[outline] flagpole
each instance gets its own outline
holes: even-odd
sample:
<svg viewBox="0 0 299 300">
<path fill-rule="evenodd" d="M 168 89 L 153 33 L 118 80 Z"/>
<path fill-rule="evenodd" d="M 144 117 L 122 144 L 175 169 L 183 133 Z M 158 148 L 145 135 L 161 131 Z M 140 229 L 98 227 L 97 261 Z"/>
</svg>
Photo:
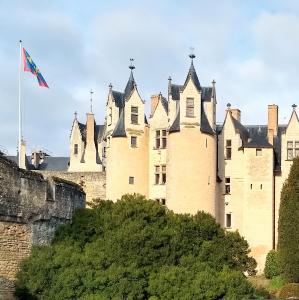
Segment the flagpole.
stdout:
<svg viewBox="0 0 299 300">
<path fill-rule="evenodd" d="M 18 146 L 18 164 L 20 168 L 21 166 L 21 153 L 22 135 L 22 109 L 21 104 L 22 106 L 21 99 L 21 78 L 22 60 L 22 40 L 20 40 L 19 43 L 19 127 Z"/>
</svg>

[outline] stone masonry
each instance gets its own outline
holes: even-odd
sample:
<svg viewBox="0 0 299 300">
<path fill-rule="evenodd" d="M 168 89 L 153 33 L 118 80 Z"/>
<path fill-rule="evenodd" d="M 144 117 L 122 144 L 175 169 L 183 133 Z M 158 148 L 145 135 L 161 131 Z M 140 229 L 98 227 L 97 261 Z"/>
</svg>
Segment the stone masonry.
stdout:
<svg viewBox="0 0 299 300">
<path fill-rule="evenodd" d="M 15 276 L 19 268 L 19 263 L 30 254 L 31 246 L 48 244 L 51 240 L 55 231 L 59 225 L 70 221 L 76 209 L 85 207 L 85 194 L 82 187 L 74 183 L 55 177 L 48 177 L 46 180 L 43 175 L 33 172 L 19 169 L 16 164 L 6 159 L 0 153 L 0 299 L 13 299 L 14 282 Z"/>
</svg>

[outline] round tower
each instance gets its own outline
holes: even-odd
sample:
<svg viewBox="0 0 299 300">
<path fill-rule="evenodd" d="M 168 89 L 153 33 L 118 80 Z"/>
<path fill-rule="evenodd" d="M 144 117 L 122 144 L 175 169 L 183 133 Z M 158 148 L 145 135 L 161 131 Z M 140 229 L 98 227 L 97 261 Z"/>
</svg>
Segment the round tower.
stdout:
<svg viewBox="0 0 299 300">
<path fill-rule="evenodd" d="M 194 214 L 202 210 L 215 216 L 216 183 L 217 171 L 217 165 L 216 136 L 214 130 L 214 124 L 210 124 L 208 116 L 205 107 L 204 103 L 208 94 L 206 88 L 201 88 L 193 63 L 194 54 L 190 55 L 191 61 L 191 65 L 184 85 L 180 88 L 179 98 L 176 103 L 176 115 L 174 120 L 169 129 L 167 152 L 167 176 L 166 199 L 168 208 L 177 213 L 187 213 Z"/>
</svg>

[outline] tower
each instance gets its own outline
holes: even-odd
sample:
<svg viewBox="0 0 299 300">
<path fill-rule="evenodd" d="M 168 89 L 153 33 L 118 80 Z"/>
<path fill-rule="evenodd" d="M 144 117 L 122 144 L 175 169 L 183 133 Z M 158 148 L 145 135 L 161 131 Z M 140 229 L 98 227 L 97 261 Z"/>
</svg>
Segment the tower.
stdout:
<svg viewBox="0 0 299 300">
<path fill-rule="evenodd" d="M 170 110 L 175 108 L 175 113 L 170 111 L 169 116 L 174 115 L 173 121 L 171 121 L 169 129 L 167 152 L 167 179 L 166 192 L 167 206 L 175 212 L 182 213 L 189 213 L 194 214 L 198 211 L 203 210 L 210 213 L 215 217 L 216 181 L 216 140 L 214 119 L 216 98 L 215 87 L 201 87 L 193 62 L 195 55 L 191 53 L 191 64 L 184 85 L 175 85 L 170 82 L 169 91 L 171 94 L 169 98 L 169 106 Z"/>
<path fill-rule="evenodd" d="M 107 155 L 106 182 L 106 198 L 115 201 L 121 198 L 122 195 L 129 193 L 138 193 L 148 197 L 148 134 L 149 130 L 144 111 L 144 102 L 139 95 L 133 73 L 134 68 L 133 59 L 131 59 L 130 70 L 130 75 L 124 92 L 118 92 L 111 89 L 109 92 L 110 96 L 110 100 L 108 99 L 107 107 L 108 111 L 111 111 L 116 118 L 107 129 L 107 133 L 106 138 L 107 142 L 106 151 Z"/>
</svg>

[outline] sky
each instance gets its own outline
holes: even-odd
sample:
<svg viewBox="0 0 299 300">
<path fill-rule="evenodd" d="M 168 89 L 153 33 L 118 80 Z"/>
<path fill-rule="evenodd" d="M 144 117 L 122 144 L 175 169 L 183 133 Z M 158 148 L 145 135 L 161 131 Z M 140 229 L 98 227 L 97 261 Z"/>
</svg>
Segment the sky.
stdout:
<svg viewBox="0 0 299 300">
<path fill-rule="evenodd" d="M 196 57 L 194 63 L 202 86 L 211 86 L 212 79 L 216 79 L 217 99 L 217 123 L 223 122 L 227 102 L 242 111 L 242 124 L 267 124 L 267 104 L 277 104 L 279 108 L 279 123 L 284 124 L 289 120 L 293 104 L 299 104 L 299 1 L 281 0 L 187 0 L 118 1 L 90 0 L 86 1 L 50 0 L 36 1 L 0 0 L 0 148 L 12 156 L 16 153 L 18 133 L 19 40 L 23 40 L 23 46 L 29 53 L 49 85 L 49 89 L 39 87 L 35 77 L 30 73 L 21 72 L 21 92 L 23 104 L 23 135 L 27 145 L 27 152 L 36 149 L 44 149 L 54 156 L 67 156 L 69 152 L 69 138 L 75 111 L 78 111 L 78 120 L 86 122 L 86 114 L 90 109 L 90 90 L 93 89 L 93 110 L 98 125 L 103 123 L 109 83 L 116 90 L 123 91 L 129 76 L 129 59 L 134 57 L 134 75 L 139 92 L 149 113 L 151 95 L 161 92 L 167 97 L 168 76 L 172 77 L 173 83 L 183 84 L 190 65 L 189 53 L 192 46 Z"/>
</svg>

